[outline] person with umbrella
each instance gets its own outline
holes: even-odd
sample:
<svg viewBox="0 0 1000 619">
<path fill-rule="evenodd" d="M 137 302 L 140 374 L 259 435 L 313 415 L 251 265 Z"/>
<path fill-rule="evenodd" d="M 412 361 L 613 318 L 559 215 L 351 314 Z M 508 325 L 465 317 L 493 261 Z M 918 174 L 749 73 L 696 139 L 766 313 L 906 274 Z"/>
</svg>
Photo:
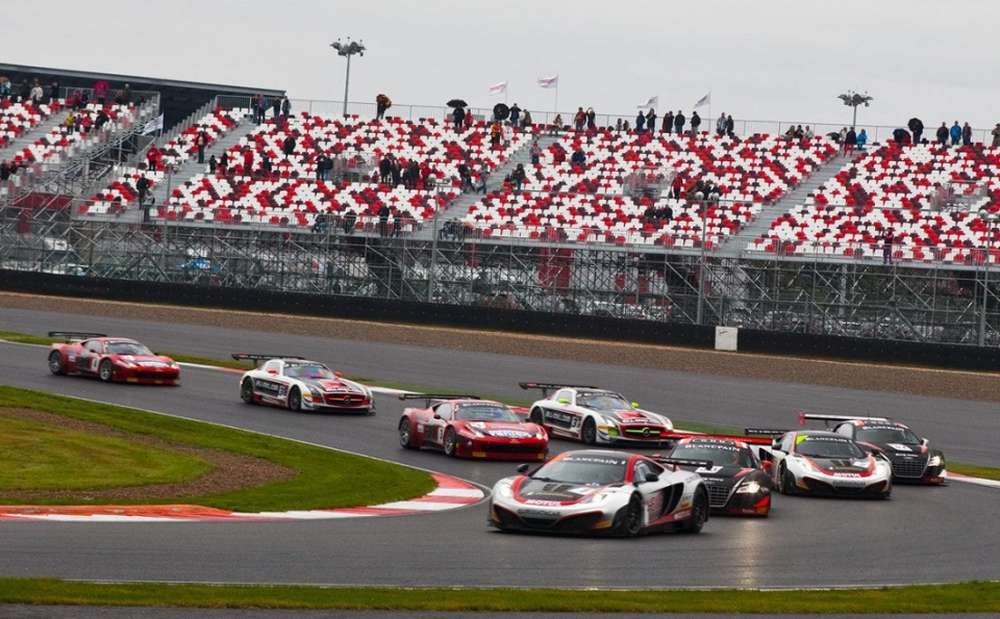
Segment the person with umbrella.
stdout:
<svg viewBox="0 0 1000 619">
<path fill-rule="evenodd" d="M 452 116 L 456 132 L 461 132 L 466 119 L 466 113 L 465 108 L 467 104 L 464 100 L 458 99 L 453 99 L 447 102 L 448 106 L 453 108 Z"/>
<path fill-rule="evenodd" d="M 509 112 L 510 125 L 517 128 L 520 117 L 521 110 L 515 101 Z"/>
<path fill-rule="evenodd" d="M 924 126 L 921 120 L 917 117 L 913 117 L 908 122 L 908 127 L 912 134 L 912 140 L 913 144 L 920 144 L 924 127 Z"/>
<path fill-rule="evenodd" d="M 377 111 L 376 120 L 383 120 L 385 113 L 392 103 L 387 95 L 381 93 L 376 96 L 376 105 Z"/>
</svg>

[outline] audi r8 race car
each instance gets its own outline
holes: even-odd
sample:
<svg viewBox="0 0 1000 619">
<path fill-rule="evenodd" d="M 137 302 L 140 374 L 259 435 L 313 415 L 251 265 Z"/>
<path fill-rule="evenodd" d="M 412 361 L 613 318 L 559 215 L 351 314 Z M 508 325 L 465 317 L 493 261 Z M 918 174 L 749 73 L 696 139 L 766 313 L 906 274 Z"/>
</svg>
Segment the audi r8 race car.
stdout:
<svg viewBox="0 0 1000 619">
<path fill-rule="evenodd" d="M 636 402 L 631 402 L 616 392 L 589 386 L 548 383 L 524 382 L 518 385 L 523 389 L 541 389 L 544 398 L 533 403 L 529 411 L 529 418 L 534 422 L 544 426 L 552 435 L 581 441 L 589 445 L 601 444 L 660 445 L 668 442 L 668 436 L 673 429 L 672 422 L 664 416 L 640 409 Z"/>
<path fill-rule="evenodd" d="M 828 427 L 832 425 L 833 432 L 854 440 L 865 449 L 881 452 L 891 462 L 894 481 L 922 483 L 927 484 L 944 484 L 946 476 L 945 470 L 946 465 L 943 453 L 939 450 L 932 448 L 928 440 L 917 435 L 906 425 L 883 417 L 844 416 L 806 413 L 800 413 L 800 423 L 804 424 L 808 420 L 818 420 L 826 422 Z"/>
<path fill-rule="evenodd" d="M 234 353 L 231 358 L 238 360 L 253 360 L 259 366 L 243 374 L 240 385 L 240 397 L 246 404 L 264 404 L 286 408 L 293 411 L 308 410 L 356 411 L 373 415 L 375 411 L 375 403 L 369 388 L 359 383 L 344 379 L 339 371 L 333 371 L 323 364 L 298 357 L 260 354 Z"/>
<path fill-rule="evenodd" d="M 772 440 L 762 437 L 749 437 L 717 435 L 691 435 L 678 440 L 666 457 L 679 461 L 689 460 L 712 462 L 710 467 L 680 466 L 700 474 L 707 489 L 712 512 L 736 515 L 768 516 L 771 506 L 771 489 L 770 468 L 773 462 L 760 460 L 750 444 L 772 444 Z"/>
<path fill-rule="evenodd" d="M 862 449 L 854 440 L 832 432 L 824 431 L 790 431 L 747 428 L 746 435 L 778 435 L 768 452 L 774 463 L 772 467 L 772 481 L 782 494 L 802 494 L 867 497 L 889 499 L 892 487 L 892 468 L 890 462 L 883 454 Z"/>
<path fill-rule="evenodd" d="M 432 448 L 441 450 L 448 456 L 502 460 L 545 460 L 548 449 L 548 435 L 541 426 L 526 421 L 504 404 L 468 395 L 402 394 L 400 400 L 424 399 L 426 405 L 422 408 L 409 407 L 404 410 L 398 425 L 399 439 L 402 446 L 407 449 Z"/>
<path fill-rule="evenodd" d="M 74 332 L 49 332 L 49 338 L 66 338 L 66 343 L 52 344 L 48 356 L 48 367 L 53 374 L 60 375 L 72 374 L 97 377 L 104 382 L 121 382 L 147 384 L 176 384 L 180 377 L 180 366 L 171 358 L 153 353 L 149 348 L 132 339 L 112 337 L 103 334 Z"/>
<path fill-rule="evenodd" d="M 684 470 L 669 460 L 658 462 L 646 456 L 607 450 L 580 450 L 561 453 L 530 473 L 528 464 L 518 468 L 519 475 L 502 479 L 495 484 L 490 500 L 488 523 L 502 531 L 514 530 L 582 534 L 603 534 L 630 537 L 657 531 L 676 530 L 699 533 L 709 516 L 709 497 L 703 481 L 698 474 Z M 686 465 L 708 466 L 710 462 L 685 462 Z"/>
</svg>

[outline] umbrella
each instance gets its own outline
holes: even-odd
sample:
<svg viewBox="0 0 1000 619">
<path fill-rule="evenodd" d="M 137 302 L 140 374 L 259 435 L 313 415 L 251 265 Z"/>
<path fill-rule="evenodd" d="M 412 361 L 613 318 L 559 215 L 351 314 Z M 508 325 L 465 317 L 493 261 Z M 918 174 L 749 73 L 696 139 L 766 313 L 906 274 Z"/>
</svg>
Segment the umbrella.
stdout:
<svg viewBox="0 0 1000 619">
<path fill-rule="evenodd" d="M 505 120 L 509 115 L 510 110 L 507 104 L 499 103 L 494 106 L 493 111 L 494 116 L 496 120 Z"/>
<path fill-rule="evenodd" d="M 453 99 L 448 101 L 446 105 L 453 108 L 457 108 L 462 107 L 460 108 L 468 107 L 468 104 L 464 100 L 460 99 Z"/>
</svg>

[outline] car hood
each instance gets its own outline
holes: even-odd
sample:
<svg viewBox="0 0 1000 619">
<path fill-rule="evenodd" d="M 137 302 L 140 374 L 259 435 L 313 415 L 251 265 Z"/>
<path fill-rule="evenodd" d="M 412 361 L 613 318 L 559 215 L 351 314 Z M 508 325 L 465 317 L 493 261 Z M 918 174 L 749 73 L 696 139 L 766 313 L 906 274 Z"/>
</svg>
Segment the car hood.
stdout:
<svg viewBox="0 0 1000 619">
<path fill-rule="evenodd" d="M 473 421 L 460 421 L 455 424 L 460 427 L 466 427 L 486 435 L 501 438 L 530 438 L 539 432 L 539 428 L 536 424 L 509 422 Z"/>
<path fill-rule="evenodd" d="M 699 467 L 689 466 L 680 466 L 685 470 L 695 472 L 707 483 L 731 483 L 741 479 L 756 469 L 742 467 L 738 465 L 729 465 L 727 466 Z"/>
<path fill-rule="evenodd" d="M 833 473 L 862 473 L 868 471 L 872 463 L 869 457 L 857 459 L 849 458 L 822 458 L 810 456 L 806 458 L 823 469 Z"/>
<path fill-rule="evenodd" d="M 365 391 L 363 387 L 357 383 L 338 378 L 331 379 L 327 378 L 321 379 L 298 379 L 308 386 L 317 388 L 325 392 L 334 393 L 364 393 Z"/>
<path fill-rule="evenodd" d="M 517 490 L 516 496 L 520 502 L 538 504 L 551 503 L 555 502 L 565 504 L 578 502 L 607 486 L 545 481 L 524 477 L 519 485 L 515 482 Z"/>
<path fill-rule="evenodd" d="M 596 411 L 602 416 L 620 423 L 627 424 L 640 424 L 663 425 L 662 419 L 653 413 L 647 411 L 635 409 L 630 410 L 608 411 Z"/>
<path fill-rule="evenodd" d="M 153 355 L 109 355 L 114 359 L 133 363 L 141 365 L 150 364 L 158 365 L 163 364 L 168 364 L 172 363 L 172 359 L 168 357 Z"/>
</svg>

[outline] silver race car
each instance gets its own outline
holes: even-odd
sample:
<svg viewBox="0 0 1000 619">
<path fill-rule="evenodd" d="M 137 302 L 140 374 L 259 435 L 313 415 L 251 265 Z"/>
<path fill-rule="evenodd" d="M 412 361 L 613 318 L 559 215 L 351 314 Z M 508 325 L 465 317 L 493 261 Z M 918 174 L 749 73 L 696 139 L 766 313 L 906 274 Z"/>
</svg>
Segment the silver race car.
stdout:
<svg viewBox="0 0 1000 619">
<path fill-rule="evenodd" d="M 518 385 L 523 389 L 540 389 L 544 398 L 535 402 L 530 407 L 529 416 L 531 421 L 545 427 L 551 435 L 578 440 L 589 445 L 628 444 L 632 446 L 659 445 L 671 442 L 673 426 L 671 421 L 665 416 L 641 409 L 636 402 L 631 402 L 619 393 L 591 386 L 549 383 L 523 382 Z"/>
<path fill-rule="evenodd" d="M 373 415 L 375 411 L 375 403 L 369 388 L 359 383 L 344 379 L 339 371 L 334 371 L 321 363 L 291 356 L 244 353 L 234 353 L 231 357 L 237 360 L 251 360 L 257 362 L 257 367 L 243 374 L 240 385 L 240 397 L 245 403 L 277 406 L 294 411 L 305 410 L 329 410 L 356 411 Z"/>
<path fill-rule="evenodd" d="M 681 469 L 678 462 L 668 459 L 656 460 L 646 456 L 607 450 L 580 450 L 561 453 L 531 473 L 527 464 L 518 468 L 520 475 L 502 479 L 494 485 L 489 508 L 489 524 L 503 531 L 531 531 L 578 534 L 601 534 L 629 537 L 657 531 L 674 530 L 699 533 L 709 516 L 709 496 L 699 474 Z M 711 462 L 683 461 L 686 466 L 706 466 Z"/>
</svg>

